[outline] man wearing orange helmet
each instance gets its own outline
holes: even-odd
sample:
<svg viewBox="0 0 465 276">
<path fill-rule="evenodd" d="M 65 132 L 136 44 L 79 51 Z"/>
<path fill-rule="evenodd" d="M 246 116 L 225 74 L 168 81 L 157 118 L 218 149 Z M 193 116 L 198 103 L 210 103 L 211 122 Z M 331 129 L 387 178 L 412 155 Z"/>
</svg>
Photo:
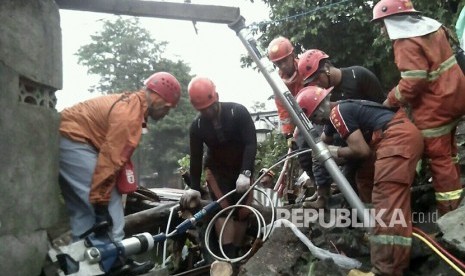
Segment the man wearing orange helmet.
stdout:
<svg viewBox="0 0 465 276">
<path fill-rule="evenodd" d="M 323 88 L 334 87 L 331 96 L 331 101 L 335 101 L 347 99 L 361 99 L 381 103 L 385 100 L 385 96 L 378 78 L 370 71 L 366 68 L 361 66 L 354 66 L 343 68 L 337 68 L 331 64 L 329 55 L 318 49 L 311 49 L 304 52 L 299 58 L 298 69 L 302 77 L 304 86 L 311 85 L 316 85 Z M 317 161 L 311 162 L 306 160 L 311 160 L 311 153 L 299 157 L 301 165 L 306 170 L 312 170 L 317 188 L 317 194 L 304 203 L 304 207 L 321 208 L 325 206 L 330 193 L 330 186 L 333 181 L 326 169 Z M 368 159 L 366 166 L 361 166 L 361 160 L 352 160 L 344 165 L 344 173 L 351 183 L 355 182 L 355 177 L 358 182 L 369 180 L 371 173 Z M 296 139 L 300 148 L 306 148 L 308 147 L 301 138 Z M 336 143 L 345 143 L 338 138 L 336 134 Z M 366 198 L 366 204 L 372 201 L 368 198 Z"/>
<path fill-rule="evenodd" d="M 190 129 L 190 166 L 191 188 L 199 192 L 203 164 L 206 180 L 212 200 L 217 200 L 235 188 L 236 192 L 220 202 L 222 209 L 235 204 L 250 187 L 257 148 L 256 131 L 253 121 L 247 109 L 242 104 L 227 102 L 219 102 L 215 85 L 208 77 L 194 77 L 189 84 L 188 89 L 191 105 L 201 113 L 192 123 Z M 237 213 L 234 220 L 229 219 L 223 234 L 222 246 L 225 253 L 229 258 L 235 258 L 239 247 L 243 241 L 247 224 L 246 220 L 248 213 L 247 209 L 241 208 Z M 187 208 L 191 206 L 190 202 L 198 200 L 200 193 L 190 190 L 182 196 L 180 203 L 182 208 Z M 219 234 L 226 218 L 219 218 L 215 225 L 216 232 Z M 254 195 L 250 192 L 242 204 L 250 204 Z M 207 148 L 204 160 L 204 143 Z"/>
<path fill-rule="evenodd" d="M 382 103 L 386 98 L 378 79 L 371 71 L 364 67 L 360 66 L 354 66 L 343 68 L 337 68 L 331 63 L 329 55 L 318 49 L 311 49 L 306 51 L 299 57 L 298 68 L 303 80 L 303 85 L 315 85 L 324 88 L 334 87 L 331 97 L 331 101 L 335 101 L 347 99 L 362 99 Z"/>
<path fill-rule="evenodd" d="M 380 22 L 382 26 L 382 32 L 386 33 L 393 42 L 393 47 L 396 65 L 401 73 L 401 79 L 396 87 L 389 92 L 385 105 L 395 107 L 404 107 L 408 112 L 411 119 L 420 130 L 424 138 L 425 148 L 425 155 L 428 159 L 430 171 L 432 175 L 438 213 L 442 215 L 458 207 L 462 194 L 462 185 L 460 181 L 460 168 L 458 164 L 457 147 L 455 135 L 457 123 L 465 113 L 465 78 L 457 62 L 448 40 L 446 32 L 441 23 L 433 19 L 420 15 L 414 8 L 411 0 L 382 0 L 375 5 L 373 11 L 373 22 Z"/>
<path fill-rule="evenodd" d="M 279 36 L 271 41 L 268 47 L 268 56 L 270 60 L 279 70 L 278 72 L 281 78 L 286 85 L 293 96 L 297 95 L 298 91 L 303 87 L 301 75 L 298 72 L 297 68 L 298 60 L 296 57 L 292 43 L 286 37 Z M 275 101 L 281 125 L 281 129 L 282 133 L 289 141 L 292 137 L 295 127 L 289 114 L 281 100 L 275 97 Z"/>
<path fill-rule="evenodd" d="M 104 222 L 108 222 L 111 226 L 108 232 L 109 237 L 116 241 L 121 241 L 124 237 L 124 213 L 121 195 L 115 187 L 116 180 L 119 171 L 130 159 L 133 152 L 139 143 L 143 129 L 146 125 L 149 117 L 156 121 L 161 119 L 168 114 L 169 110 L 177 105 L 181 94 L 181 87 L 177 79 L 169 73 L 163 72 L 158 72 L 149 77 L 144 83 L 146 87 L 134 93 L 112 94 L 94 98 L 65 109 L 61 112 L 60 133 L 59 183 L 69 214 L 73 240 L 77 240 L 91 228 Z"/>
<path fill-rule="evenodd" d="M 333 88 L 325 89 L 314 86 L 309 86 L 302 89 L 297 96 L 297 101 L 306 115 L 313 122 L 317 124 L 325 124 L 323 139 L 325 135 L 332 135 L 335 130 L 348 143 L 344 146 L 328 146 L 331 155 L 336 158 L 367 158 L 375 153 L 376 159 L 374 180 L 371 184 L 372 198 L 375 214 L 379 219 L 374 221 L 374 229 L 370 238 L 372 273 L 362 274 L 354 271 L 348 275 L 402 275 L 409 264 L 412 231 L 410 201 L 410 188 L 415 176 L 417 163 L 421 158 L 423 150 L 423 140 L 419 131 L 408 119 L 403 109 L 395 112 L 378 103 L 358 100 L 345 100 L 337 102 L 330 102 L 330 93 Z"/>
</svg>

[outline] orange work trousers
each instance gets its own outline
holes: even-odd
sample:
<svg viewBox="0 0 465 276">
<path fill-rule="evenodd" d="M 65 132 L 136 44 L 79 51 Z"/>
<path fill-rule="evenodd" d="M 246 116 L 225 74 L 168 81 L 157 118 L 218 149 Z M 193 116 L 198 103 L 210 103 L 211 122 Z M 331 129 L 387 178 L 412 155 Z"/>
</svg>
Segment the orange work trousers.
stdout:
<svg viewBox="0 0 465 276">
<path fill-rule="evenodd" d="M 454 128 L 450 133 L 438 137 L 424 138 L 425 148 L 425 156 L 427 157 L 433 181 L 433 185 L 436 195 L 436 204 L 439 215 L 443 215 L 448 212 L 456 209 L 460 203 L 462 191 L 462 185 L 460 182 L 460 165 L 452 160 L 457 157 L 458 150 L 456 142 L 455 133 L 456 129 Z"/>
<path fill-rule="evenodd" d="M 417 163 L 421 159 L 424 147 L 423 138 L 419 130 L 409 121 L 404 112 L 399 110 L 384 130 L 374 131 L 372 139 L 372 146 L 376 154 L 373 192 L 372 199 L 375 215 L 375 223 L 371 240 L 371 261 L 375 273 L 382 275 L 402 275 L 404 270 L 409 266 L 412 229 L 410 199 L 410 189 L 415 176 Z"/>
</svg>

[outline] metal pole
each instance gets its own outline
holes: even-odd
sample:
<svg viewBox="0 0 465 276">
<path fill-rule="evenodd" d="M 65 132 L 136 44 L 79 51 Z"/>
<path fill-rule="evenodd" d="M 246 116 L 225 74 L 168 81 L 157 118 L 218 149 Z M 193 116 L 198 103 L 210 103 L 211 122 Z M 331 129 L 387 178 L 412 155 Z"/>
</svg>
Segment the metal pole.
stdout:
<svg viewBox="0 0 465 276">
<path fill-rule="evenodd" d="M 246 31 L 244 18 L 241 15 L 236 21 L 228 25 L 232 29 L 235 31 L 242 43 L 246 48 L 249 54 L 258 67 L 265 78 L 272 88 L 275 96 L 279 98 L 291 116 L 294 123 L 302 132 L 305 139 L 316 155 L 316 158 L 324 165 L 350 205 L 357 210 L 357 215 L 365 227 L 370 227 L 370 213 L 366 211 L 365 207 L 347 180 L 342 173 L 329 152 L 324 142 L 322 142 L 318 134 L 309 120 L 305 115 L 288 89 L 280 77 L 273 65 L 266 56 L 258 49 L 256 41 L 253 37 L 249 36 Z"/>
</svg>

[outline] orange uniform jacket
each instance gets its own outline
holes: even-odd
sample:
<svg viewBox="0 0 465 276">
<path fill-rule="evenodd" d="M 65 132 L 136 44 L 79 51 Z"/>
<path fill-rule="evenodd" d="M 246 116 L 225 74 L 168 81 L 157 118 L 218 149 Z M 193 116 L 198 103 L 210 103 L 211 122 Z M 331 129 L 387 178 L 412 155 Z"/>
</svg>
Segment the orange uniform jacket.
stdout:
<svg viewBox="0 0 465 276">
<path fill-rule="evenodd" d="M 388 95 L 388 101 L 391 106 L 408 105 L 411 109 L 414 124 L 421 130 L 436 128 L 448 124 L 465 113 L 465 78 L 456 62 L 453 52 L 442 28 L 434 32 L 423 36 L 395 40 L 393 46 L 395 57 L 395 61 L 402 77 L 399 83 Z"/>
<path fill-rule="evenodd" d="M 277 107 L 278 114 L 281 124 L 282 128 L 282 132 L 284 135 L 289 134 L 293 134 L 295 126 L 292 122 L 292 120 L 288 112 L 285 108 L 285 106 L 279 98 L 275 98 L 275 102 Z M 296 96 L 299 91 L 303 88 L 303 80 L 300 74 L 296 71 L 294 75 L 291 78 L 287 79 L 283 76 L 282 70 L 279 70 L 279 74 L 293 96 Z M 295 68 L 297 68 L 298 60 L 299 59 L 295 59 Z"/>
<path fill-rule="evenodd" d="M 62 136 L 77 142 L 82 142 L 93 146 L 99 152 L 96 167 L 94 173 L 89 197 L 91 204 L 108 204 L 111 194 L 111 192 L 115 185 L 116 174 L 122 166 L 130 157 L 140 141 L 142 130 L 142 124 L 145 120 L 144 115 L 148 107 L 144 90 L 139 92 L 128 94 L 116 94 L 98 97 L 78 104 L 72 107 L 64 109 L 61 113 L 61 122 L 59 130 Z"/>
</svg>

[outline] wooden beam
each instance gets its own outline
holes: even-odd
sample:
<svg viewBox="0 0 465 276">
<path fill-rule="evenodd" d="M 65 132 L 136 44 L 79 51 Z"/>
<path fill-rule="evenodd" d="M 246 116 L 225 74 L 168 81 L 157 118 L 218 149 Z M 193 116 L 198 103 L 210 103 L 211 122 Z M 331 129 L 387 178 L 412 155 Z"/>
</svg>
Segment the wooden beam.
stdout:
<svg viewBox="0 0 465 276">
<path fill-rule="evenodd" d="M 159 226 L 163 226 L 161 231 L 165 232 L 166 228 L 166 224 L 170 214 L 171 208 L 172 207 L 178 204 L 177 200 L 176 202 L 171 202 L 159 205 L 156 207 L 148 209 L 132 214 L 125 216 L 125 232 L 127 235 L 131 235 L 143 232 L 149 232 L 156 235 Z M 251 205 L 260 212 L 268 224 L 271 220 L 272 211 L 270 207 L 266 207 L 254 202 Z M 174 227 L 184 220 L 184 219 L 178 217 L 178 207 L 173 215 L 171 227 Z M 256 219 L 252 214 L 249 218 L 251 224 L 256 224 Z M 201 204 L 202 208 L 212 201 L 202 200 Z"/>
<path fill-rule="evenodd" d="M 240 9 L 237 7 L 232 7 L 209 5 L 205 5 L 185 3 L 177 3 L 150 1 L 130 0 L 54 0 L 60 9 L 65 9 L 116 14 L 119 15 L 124 15 L 182 20 L 203 22 L 229 24 L 234 22 L 240 18 Z"/>
</svg>

